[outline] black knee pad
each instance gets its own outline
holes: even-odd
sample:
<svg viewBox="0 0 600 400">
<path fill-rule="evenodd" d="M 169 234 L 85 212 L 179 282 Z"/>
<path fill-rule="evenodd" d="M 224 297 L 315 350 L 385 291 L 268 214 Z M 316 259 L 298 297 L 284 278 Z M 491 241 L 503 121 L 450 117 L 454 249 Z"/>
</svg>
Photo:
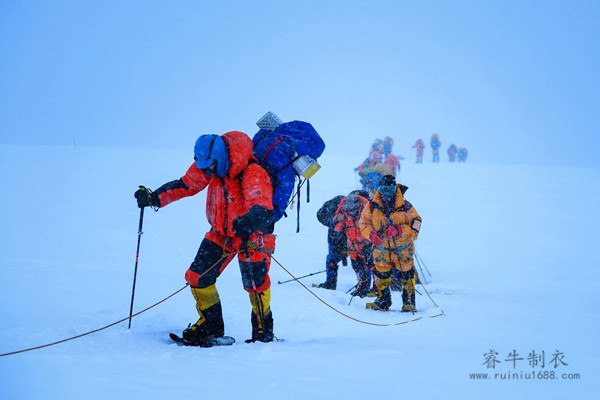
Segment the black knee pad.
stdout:
<svg viewBox="0 0 600 400">
<path fill-rule="evenodd" d="M 390 270 L 386 272 L 381 272 L 375 269 L 373 269 L 373 273 L 377 278 L 381 279 L 385 279 L 390 278 L 392 274 L 392 270 Z"/>
<path fill-rule="evenodd" d="M 251 290 L 253 289 L 253 282 L 256 287 L 260 287 L 265 282 L 265 278 L 268 272 L 267 266 L 265 261 L 253 262 L 249 262 L 239 261 L 240 266 L 241 276 L 244 289 Z"/>
<path fill-rule="evenodd" d="M 401 279 L 408 280 L 412 279 L 415 275 L 415 271 L 414 268 L 409 269 L 411 270 L 405 271 L 399 271 L 399 275 Z"/>
<path fill-rule="evenodd" d="M 227 258 L 221 259 L 223 255 L 223 248 L 220 246 L 207 239 L 204 239 L 201 244 L 194 260 L 190 266 L 191 270 L 201 275 L 198 281 L 197 287 L 207 287 L 215 283 L 221 273 L 221 269 Z"/>
</svg>

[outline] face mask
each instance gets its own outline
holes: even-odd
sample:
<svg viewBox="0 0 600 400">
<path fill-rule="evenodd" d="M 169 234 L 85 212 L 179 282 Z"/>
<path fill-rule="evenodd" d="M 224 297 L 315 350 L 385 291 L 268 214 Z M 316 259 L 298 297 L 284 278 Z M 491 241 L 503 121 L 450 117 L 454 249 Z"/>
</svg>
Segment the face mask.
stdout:
<svg viewBox="0 0 600 400">
<path fill-rule="evenodd" d="M 346 199 L 345 203 L 344 204 L 344 208 L 349 215 L 356 215 L 358 212 L 360 207 L 360 203 L 359 202 L 354 195 L 349 195 Z"/>
<path fill-rule="evenodd" d="M 348 208 L 346 209 L 347 213 L 351 216 L 356 216 L 358 214 L 359 208 L 358 206 L 354 206 L 356 207 Z"/>
<path fill-rule="evenodd" d="M 213 158 L 212 164 L 209 166 L 201 169 L 201 171 L 210 176 L 216 172 L 217 168 L 217 160 L 214 160 Z M 197 160 L 197 157 L 195 155 L 194 160 L 198 161 Z"/>
<path fill-rule="evenodd" d="M 384 201 L 388 201 L 392 199 L 394 196 L 396 192 L 396 187 L 395 185 L 393 185 L 388 186 L 380 186 L 378 190 L 379 190 L 380 194 Z"/>
</svg>

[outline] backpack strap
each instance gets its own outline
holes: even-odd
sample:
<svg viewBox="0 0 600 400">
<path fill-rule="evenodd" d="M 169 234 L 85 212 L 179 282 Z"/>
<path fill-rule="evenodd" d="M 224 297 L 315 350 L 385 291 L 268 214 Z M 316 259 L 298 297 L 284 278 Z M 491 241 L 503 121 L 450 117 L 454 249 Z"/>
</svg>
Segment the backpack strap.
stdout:
<svg viewBox="0 0 600 400">
<path fill-rule="evenodd" d="M 261 158 L 264 160 L 272 149 L 284 140 L 288 143 L 292 150 L 294 154 L 298 154 L 294 147 L 293 143 L 284 136 L 280 136 L 263 154 Z M 301 157 L 299 155 L 295 157 L 290 157 L 290 161 L 277 171 L 273 171 L 273 175 L 276 175 L 287 168 L 295 162 L 295 161 Z M 260 140 L 264 140 L 268 135 L 266 135 Z M 258 144 L 260 142 L 260 141 L 256 143 Z"/>
<path fill-rule="evenodd" d="M 270 151 L 278 144 L 285 139 L 282 135 L 278 140 L 277 140 L 266 150 L 262 156 L 263 159 L 265 159 Z M 260 141 L 257 143 L 258 144 Z"/>
</svg>

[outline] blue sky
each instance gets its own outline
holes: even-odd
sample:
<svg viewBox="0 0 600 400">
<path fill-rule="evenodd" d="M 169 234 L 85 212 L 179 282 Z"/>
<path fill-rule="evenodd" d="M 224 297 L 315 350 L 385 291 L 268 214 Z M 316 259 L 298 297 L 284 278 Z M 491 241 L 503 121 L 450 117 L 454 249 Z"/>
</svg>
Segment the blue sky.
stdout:
<svg viewBox="0 0 600 400">
<path fill-rule="evenodd" d="M 0 143 L 190 148 L 199 134 L 241 130 L 252 135 L 257 129 L 254 122 L 270 109 L 284 120 L 301 119 L 312 123 L 323 136 L 330 152 L 366 156 L 372 140 L 388 135 L 396 139 L 395 151 L 413 160 L 410 147 L 419 136 L 427 141 L 434 131 L 440 134 L 444 151 L 451 142 L 469 148 L 472 161 L 598 166 L 600 83 L 600 1 L 300 1 L 0 1 Z"/>
</svg>

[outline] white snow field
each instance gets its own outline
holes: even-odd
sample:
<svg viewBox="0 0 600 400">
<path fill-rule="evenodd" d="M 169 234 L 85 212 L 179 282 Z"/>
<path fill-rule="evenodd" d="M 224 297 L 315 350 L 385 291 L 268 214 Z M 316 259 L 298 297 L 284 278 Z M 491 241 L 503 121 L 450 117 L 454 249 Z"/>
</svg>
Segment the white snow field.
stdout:
<svg viewBox="0 0 600 400">
<path fill-rule="evenodd" d="M 353 299 L 345 292 L 356 283 L 351 267 L 341 267 L 337 291 L 310 288 L 327 304 L 352 318 L 389 327 L 363 324 L 333 311 L 296 282 L 277 284 L 291 277 L 275 262 L 271 265 L 272 299 L 276 335 L 284 342 L 244 344 L 250 333 L 250 302 L 242 287 L 237 261 L 232 262 L 218 281 L 227 333 L 238 340 L 234 346 L 203 349 L 176 346 L 168 337 L 168 332 L 179 332 L 198 317 L 188 289 L 133 319 L 131 330 L 126 322 L 81 338 L 45 348 L 0 357 L 0 399 L 357 399 L 376 398 L 399 399 L 597 399 L 599 394 L 598 289 L 599 274 L 600 176 L 598 168 L 510 165 L 430 163 L 427 156 L 424 165 L 413 165 L 413 156 L 404 161 L 400 181 L 410 187 L 406 195 L 424 219 L 416 247 L 432 276 L 426 288 L 440 308 L 433 305 L 419 286 L 416 316 L 400 312 L 400 294 L 394 291 L 392 312 L 365 310 L 366 299 Z M 111 324 L 129 315 L 139 215 L 133 194 L 139 184 L 154 188 L 181 176 L 192 162 L 192 145 L 186 150 L 158 150 L 113 148 L 0 146 L 1 193 L 0 198 L 0 354 L 8 353 L 65 339 Z M 207 228 L 203 193 L 155 212 L 146 209 L 141 243 L 134 311 L 142 310 L 185 286 L 183 277 Z M 314 215 L 324 201 L 359 187 L 353 170 L 363 159 L 334 154 L 328 149 L 320 161 L 322 168 L 311 181 L 311 202 L 301 205 L 301 231 L 296 234 L 296 208 L 275 227 L 278 238 L 275 258 L 296 277 L 325 269 L 326 231 Z M 324 273 L 300 280 L 307 285 L 324 281 Z M 446 315 L 429 319 L 441 310 Z M 423 316 L 419 321 L 396 324 Z"/>
</svg>

